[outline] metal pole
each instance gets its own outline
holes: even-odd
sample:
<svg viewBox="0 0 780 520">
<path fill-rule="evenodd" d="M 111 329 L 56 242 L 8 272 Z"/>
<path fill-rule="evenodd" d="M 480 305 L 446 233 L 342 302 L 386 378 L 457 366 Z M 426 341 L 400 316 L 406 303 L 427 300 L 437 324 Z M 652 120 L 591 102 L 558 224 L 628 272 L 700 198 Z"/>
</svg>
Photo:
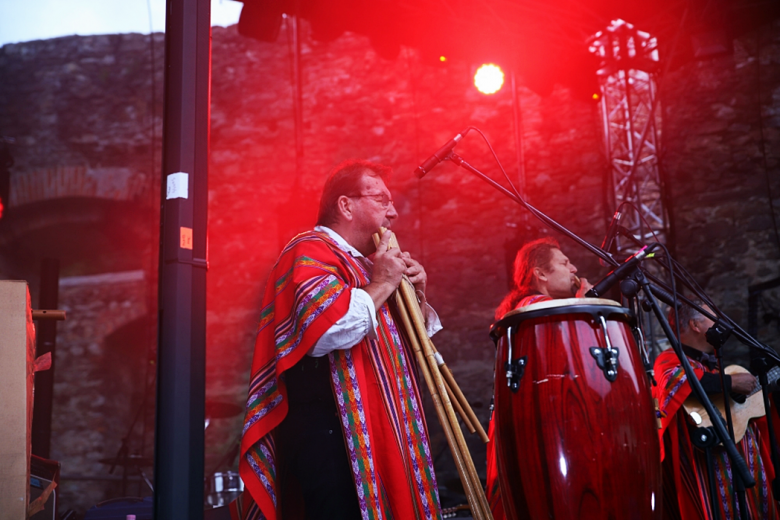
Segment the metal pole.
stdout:
<svg viewBox="0 0 780 520">
<path fill-rule="evenodd" d="M 207 184 L 209 139 L 211 42 L 210 37 L 210 0 L 167 0 L 162 178 L 161 236 L 157 407 L 155 445 L 155 518 L 169 520 L 199 520 L 203 517 L 205 372 Z"/>
<path fill-rule="evenodd" d="M 52 413 L 53 407 L 53 389 L 55 365 L 56 334 L 57 320 L 42 320 L 37 322 L 36 357 L 51 352 L 51 369 L 35 373 L 35 388 L 31 442 L 32 446 L 32 453 L 43 458 L 50 459 Z M 59 269 L 59 260 L 46 258 L 42 263 L 38 308 L 44 310 L 53 310 L 58 308 Z"/>
<path fill-rule="evenodd" d="M 512 99 L 514 123 L 516 155 L 516 159 L 518 174 L 518 189 L 522 198 L 529 200 L 526 190 L 526 175 L 523 137 L 522 114 L 519 95 L 517 90 L 516 81 L 516 74 L 512 70 L 511 75 Z M 523 211 L 523 217 L 528 216 Z"/>
</svg>

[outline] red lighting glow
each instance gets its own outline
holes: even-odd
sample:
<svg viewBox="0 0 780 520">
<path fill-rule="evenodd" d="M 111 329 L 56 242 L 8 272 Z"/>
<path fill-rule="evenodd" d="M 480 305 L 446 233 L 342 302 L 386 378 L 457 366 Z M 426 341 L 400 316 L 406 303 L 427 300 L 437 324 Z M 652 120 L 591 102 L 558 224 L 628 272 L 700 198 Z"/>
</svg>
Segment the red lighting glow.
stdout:
<svg viewBox="0 0 780 520">
<path fill-rule="evenodd" d="M 484 64 L 478 68 L 474 76 L 474 83 L 476 88 L 482 93 L 488 95 L 496 93 L 502 88 L 504 81 L 504 74 L 500 67 L 494 64 Z"/>
</svg>

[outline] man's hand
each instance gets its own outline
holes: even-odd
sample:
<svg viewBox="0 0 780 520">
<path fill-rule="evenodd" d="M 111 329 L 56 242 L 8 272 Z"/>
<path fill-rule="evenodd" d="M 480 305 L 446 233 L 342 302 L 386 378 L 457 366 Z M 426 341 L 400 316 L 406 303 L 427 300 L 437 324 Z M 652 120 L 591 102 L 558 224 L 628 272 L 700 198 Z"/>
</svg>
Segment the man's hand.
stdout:
<svg viewBox="0 0 780 520">
<path fill-rule="evenodd" d="M 580 287 L 576 292 L 575 297 L 579 298 L 583 298 L 588 291 L 593 287 L 586 278 L 580 278 Z"/>
<path fill-rule="evenodd" d="M 411 257 L 410 253 L 403 252 L 401 256 L 405 263 L 406 268 L 404 274 L 407 276 L 414 286 L 418 297 L 423 303 L 425 300 L 425 293 L 427 281 L 427 275 L 422 265 Z"/>
<path fill-rule="evenodd" d="M 376 252 L 373 257 L 373 267 L 371 277 L 371 282 L 363 288 L 371 297 L 377 310 L 381 306 L 400 284 L 402 276 L 407 269 L 407 262 L 403 259 L 401 251 L 397 248 L 387 249 L 391 235 L 391 231 L 385 231 L 377 247 Z"/>
<path fill-rule="evenodd" d="M 732 385 L 731 388 L 732 392 L 747 395 L 751 394 L 758 385 L 758 381 L 756 377 L 748 373 L 738 373 L 736 374 L 731 374 Z"/>
</svg>

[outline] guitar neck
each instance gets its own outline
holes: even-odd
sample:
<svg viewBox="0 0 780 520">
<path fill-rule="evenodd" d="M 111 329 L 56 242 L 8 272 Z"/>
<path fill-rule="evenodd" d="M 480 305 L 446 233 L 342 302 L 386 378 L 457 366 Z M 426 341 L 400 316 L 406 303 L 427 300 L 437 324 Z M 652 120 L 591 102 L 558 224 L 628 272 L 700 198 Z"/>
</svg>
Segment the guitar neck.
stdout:
<svg viewBox="0 0 780 520">
<path fill-rule="evenodd" d="M 780 367 L 774 366 L 768 371 L 767 376 L 768 387 L 767 390 L 771 392 L 776 390 L 777 383 L 780 378 Z M 754 394 L 761 390 L 761 388 L 759 385 L 750 395 Z"/>
</svg>

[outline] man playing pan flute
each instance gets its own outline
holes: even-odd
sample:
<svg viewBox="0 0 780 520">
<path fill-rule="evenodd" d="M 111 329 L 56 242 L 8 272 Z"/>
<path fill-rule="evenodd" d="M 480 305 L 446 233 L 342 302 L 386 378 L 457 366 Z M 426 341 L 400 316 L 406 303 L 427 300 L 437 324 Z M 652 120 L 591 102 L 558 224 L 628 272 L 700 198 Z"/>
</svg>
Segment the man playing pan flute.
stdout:
<svg viewBox="0 0 780 520">
<path fill-rule="evenodd" d="M 543 238 L 525 244 L 515 256 L 513 280 L 516 287 L 504 299 L 496 310 L 495 319 L 500 319 L 509 311 L 547 300 L 577 297 L 582 297 L 592 286 L 585 278 L 576 277 L 577 269 L 561 250 L 557 241 L 551 238 Z M 498 472 L 496 459 L 494 423 L 491 419 L 488 435 L 490 439 L 487 449 L 487 480 L 486 493 L 495 520 L 505 519 L 498 482 Z"/>
<path fill-rule="evenodd" d="M 723 448 L 712 448 L 711 456 L 716 483 L 715 487 L 718 516 L 714 515 L 705 453 L 693 445 L 690 434 L 695 429 L 693 417 L 689 418 L 684 406 L 692 391 L 676 353 L 671 349 L 661 353 L 655 360 L 654 372 L 659 384 L 652 390 L 659 402 L 661 425 L 661 445 L 663 465 L 664 499 L 664 518 L 699 519 L 719 518 L 725 520 L 740 518 L 733 496 L 730 462 Z M 770 484 L 775 475 L 771 464 L 768 431 L 764 428 L 765 418 L 749 421 L 744 435 L 737 445 L 756 481 L 756 486 L 746 490 L 746 500 L 750 519 L 777 519 L 778 515 Z M 721 393 L 721 381 L 712 347 L 707 341 L 705 334 L 714 322 L 689 306 L 682 306 L 678 312 L 681 345 L 705 391 L 713 397 Z M 758 383 L 753 375 L 746 372 L 724 376 L 727 393 L 749 395 L 757 388 Z M 674 313 L 670 311 L 669 320 L 672 327 L 677 327 Z M 700 302 L 695 302 L 700 306 L 711 310 Z"/>
<path fill-rule="evenodd" d="M 381 227 L 388 228 L 398 215 L 383 179 L 390 169 L 370 162 L 351 161 L 338 166 L 327 180 L 321 198 L 317 227 L 294 238 L 284 249 L 268 280 L 259 323 L 241 446 L 240 474 L 248 490 L 240 504 L 242 518 L 293 519 L 432 519 L 442 517 L 414 359 L 401 327 L 396 324 L 394 303 L 388 300 L 405 274 L 414 285 L 418 296 L 424 303 L 426 273 L 420 264 L 397 248 L 387 249 L 391 233 L 385 232 L 376 248 L 371 235 Z M 429 335 L 442 328 L 433 310 L 424 304 Z"/>
</svg>

